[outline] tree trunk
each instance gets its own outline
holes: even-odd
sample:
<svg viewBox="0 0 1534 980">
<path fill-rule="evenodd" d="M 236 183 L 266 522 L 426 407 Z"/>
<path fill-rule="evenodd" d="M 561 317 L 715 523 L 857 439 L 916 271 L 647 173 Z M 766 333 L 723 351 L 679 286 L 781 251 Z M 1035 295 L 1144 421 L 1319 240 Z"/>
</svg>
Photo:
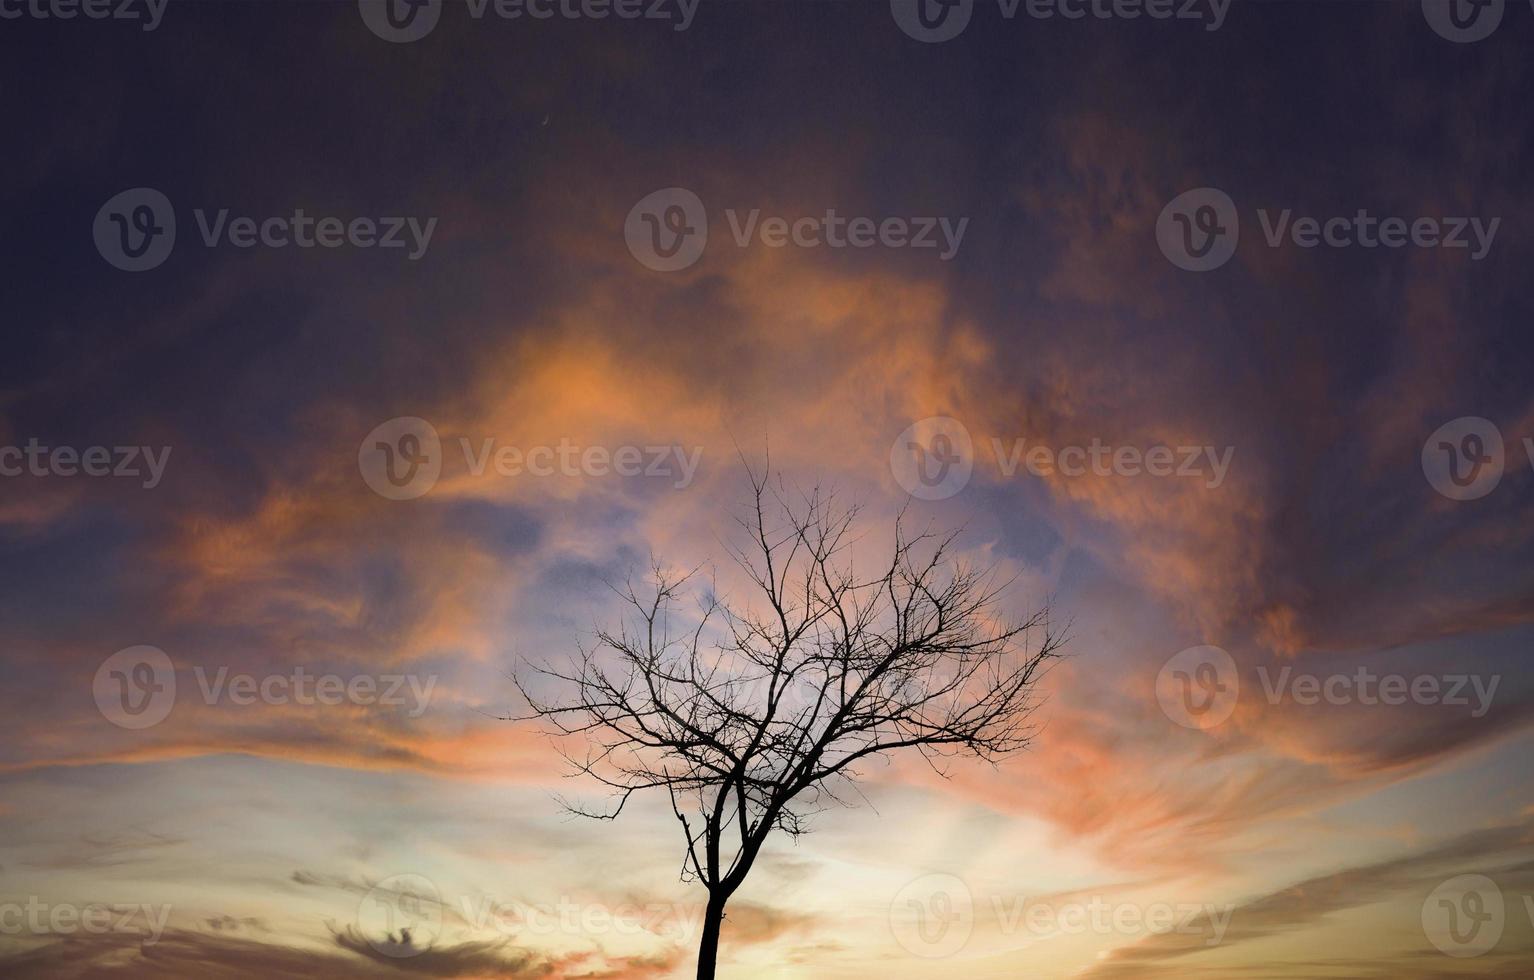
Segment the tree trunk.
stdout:
<svg viewBox="0 0 1534 980">
<path fill-rule="evenodd" d="M 706 906 L 698 957 L 696 980 L 716 980 L 716 961 L 726 898 L 724 896 L 711 894 Z"/>
</svg>

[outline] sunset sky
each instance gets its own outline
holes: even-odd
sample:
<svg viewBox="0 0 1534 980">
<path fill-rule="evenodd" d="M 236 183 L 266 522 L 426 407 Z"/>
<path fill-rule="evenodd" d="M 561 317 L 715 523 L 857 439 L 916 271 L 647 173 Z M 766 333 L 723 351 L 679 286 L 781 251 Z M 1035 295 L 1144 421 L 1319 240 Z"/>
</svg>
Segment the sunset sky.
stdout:
<svg viewBox="0 0 1534 980">
<path fill-rule="evenodd" d="M 566 660 L 622 614 L 609 584 L 663 566 L 713 569 L 722 592 L 750 600 L 728 557 L 753 467 L 770 466 L 786 487 L 829 486 L 862 506 L 860 549 L 886 547 L 896 519 L 960 530 L 962 558 L 995 568 L 1006 612 L 1068 626 L 1067 656 L 1043 678 L 1034 745 L 998 766 L 961 762 L 944 780 L 914 757 L 867 767 L 855 804 L 770 847 L 728 909 L 719 976 L 745 980 L 975 978 L 1421 978 L 1534 976 L 1534 397 L 1533 4 L 1507 0 L 1489 36 L 1458 40 L 1430 2 L 1186 2 L 1189 17 L 1057 16 L 976 0 L 955 37 L 928 38 L 905 0 L 644 1 L 656 16 L 514 16 L 450 0 L 409 40 L 358 2 L 129 2 L 138 19 L 43 16 L 52 0 L 0 0 L 1 264 L 0 467 L 0 977 L 692 978 L 703 891 L 679 880 L 684 842 L 665 797 L 636 798 L 613 823 L 571 818 L 558 798 L 601 801 L 537 724 L 499 720 L 526 707 L 513 680 L 530 662 Z M 1235 250 L 1204 271 L 1177 244 L 1214 220 Z M 1366 246 L 1359 216 L 1401 219 L 1410 241 Z M 175 695 L 148 719 L 115 697 L 165 690 L 167 661 Z M 421 449 L 431 474 L 388 482 Z M 1199 691 L 1226 699 L 1214 715 L 1192 710 Z M 329 674 L 330 701 L 297 693 Z M 1483 454 L 1468 485 L 1456 454 Z M 1410 696 L 1377 697 L 1391 675 Z"/>
</svg>

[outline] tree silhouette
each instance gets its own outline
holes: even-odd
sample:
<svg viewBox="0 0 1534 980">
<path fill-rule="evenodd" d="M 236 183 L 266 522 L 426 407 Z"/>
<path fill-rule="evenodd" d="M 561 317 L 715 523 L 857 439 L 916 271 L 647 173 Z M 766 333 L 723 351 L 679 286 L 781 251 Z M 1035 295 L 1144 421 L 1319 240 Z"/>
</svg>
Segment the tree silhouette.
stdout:
<svg viewBox="0 0 1534 980">
<path fill-rule="evenodd" d="M 867 578 L 856 574 L 850 552 L 858 510 L 819 488 L 796 495 L 747 469 L 754 503 L 738 522 L 748 543 L 725 548 L 753 583 L 756 602 L 733 605 L 693 573 L 672 574 L 656 563 L 648 588 L 614 587 L 630 609 L 616 633 L 604 628 L 569 667 L 540 666 L 535 674 L 569 692 L 565 701 L 544 701 L 516 680 L 533 711 L 560 735 L 580 737 L 582 751 L 562 750 L 575 774 L 595 778 L 614 794 L 605 810 L 563 803 L 573 814 L 614 820 L 635 792 L 664 790 L 686 839 L 682 877 L 707 889 L 697 978 L 713 978 L 726 903 L 742 884 L 774 829 L 794 839 L 807 830 L 807 818 L 831 804 L 843 804 L 861 764 L 899 750 L 918 752 L 941 775 L 950 758 L 962 755 L 994 761 L 1029 744 L 1034 730 L 1025 721 L 1037 704 L 1033 686 L 1062 643 L 1042 611 L 1022 621 L 996 619 L 1000 590 L 989 573 L 950 558 L 957 532 L 907 534 L 901 520 L 895 523 L 892 557 Z M 688 593 L 697 595 L 698 611 L 684 619 L 675 608 Z"/>
</svg>

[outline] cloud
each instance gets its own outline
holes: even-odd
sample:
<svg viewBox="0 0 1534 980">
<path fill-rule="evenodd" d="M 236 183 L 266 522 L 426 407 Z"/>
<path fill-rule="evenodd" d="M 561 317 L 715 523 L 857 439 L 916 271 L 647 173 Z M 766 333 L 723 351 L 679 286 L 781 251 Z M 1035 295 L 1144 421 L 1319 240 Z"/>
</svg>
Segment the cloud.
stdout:
<svg viewBox="0 0 1534 980">
<path fill-rule="evenodd" d="M 1468 832 L 1444 842 L 1398 857 L 1317 876 L 1235 906 L 1218 950 L 1223 951 L 1234 945 L 1308 932 L 1333 916 L 1404 895 L 1424 895 L 1447 877 L 1472 869 L 1517 887 L 1504 890 L 1515 896 L 1534 882 L 1528 871 L 1528 853 L 1534 846 L 1534 824 L 1519 822 Z M 1083 975 L 1089 977 L 1157 976 L 1157 968 L 1195 971 L 1213 954 L 1201 930 L 1158 934 L 1112 951 L 1103 963 Z M 1436 966 L 1411 965 L 1398 964 L 1399 976 L 1415 978 L 1435 976 Z M 1498 952 L 1507 962 L 1534 950 L 1511 948 L 1527 940 L 1512 935 Z M 1248 965 L 1231 970 L 1231 975 L 1256 976 L 1278 964 L 1270 953 L 1264 966 Z M 1515 921 L 1520 910 L 1513 906 L 1511 916 Z M 1298 965 L 1284 965 L 1287 970 L 1297 971 Z M 1494 957 L 1486 962 L 1505 966 Z"/>
<path fill-rule="evenodd" d="M 228 935 L 168 929 L 155 944 L 141 944 L 136 937 L 118 934 L 79 934 L 21 951 L 0 953 L 0 973 L 21 980 L 36 978 L 83 980 L 87 978 L 169 978 L 179 980 L 325 976 L 353 980 L 411 977 L 571 980 L 601 977 L 610 980 L 643 980 L 660 976 L 675 966 L 674 959 L 639 957 L 607 963 L 583 953 L 554 959 L 517 949 L 504 942 L 472 942 L 389 956 L 350 930 L 335 935 L 336 950 L 314 949 L 237 938 Z"/>
</svg>

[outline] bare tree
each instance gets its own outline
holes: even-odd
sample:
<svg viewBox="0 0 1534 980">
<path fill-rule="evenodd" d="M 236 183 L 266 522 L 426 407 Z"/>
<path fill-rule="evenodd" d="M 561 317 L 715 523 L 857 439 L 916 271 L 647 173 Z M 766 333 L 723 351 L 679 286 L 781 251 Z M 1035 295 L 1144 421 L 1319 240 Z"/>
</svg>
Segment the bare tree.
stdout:
<svg viewBox="0 0 1534 980">
<path fill-rule="evenodd" d="M 755 503 L 739 522 L 748 544 L 726 548 L 760 594 L 754 604 L 732 604 L 695 572 L 675 575 L 656 563 L 648 588 L 616 588 L 631 610 L 616 632 L 599 629 L 596 642 L 568 667 L 540 666 L 536 675 L 568 692 L 566 700 L 546 701 L 517 680 L 534 713 L 582 748 L 562 748 L 576 775 L 594 778 L 613 792 L 608 808 L 595 809 L 564 803 L 574 814 L 613 820 L 636 791 L 664 790 L 684 834 L 683 880 L 702 882 L 708 894 L 696 976 L 713 979 L 726 903 L 744 881 L 773 830 L 797 839 L 814 813 L 844 800 L 862 764 L 898 750 L 912 750 L 945 777 L 948 760 L 960 754 L 992 761 L 1029 745 L 1034 729 L 1025 722 L 1037 702 L 1033 686 L 1062 643 L 1042 611 L 1023 621 L 995 619 L 1001 590 L 988 573 L 951 558 L 955 534 L 909 533 L 896 521 L 892 557 L 865 578 L 855 573 L 851 552 L 858 509 L 819 489 L 795 495 L 748 470 Z M 688 594 L 697 594 L 697 612 L 683 616 L 676 607 Z"/>
</svg>

